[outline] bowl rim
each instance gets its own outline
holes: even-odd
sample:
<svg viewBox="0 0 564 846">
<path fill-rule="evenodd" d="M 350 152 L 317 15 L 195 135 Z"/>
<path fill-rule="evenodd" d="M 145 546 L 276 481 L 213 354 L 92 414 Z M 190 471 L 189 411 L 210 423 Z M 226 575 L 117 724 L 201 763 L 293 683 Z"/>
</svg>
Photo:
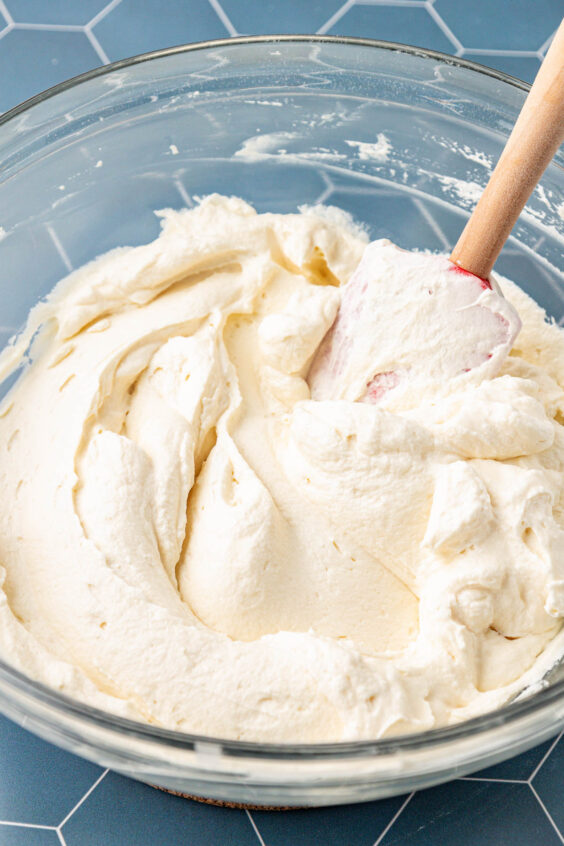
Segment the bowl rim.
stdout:
<svg viewBox="0 0 564 846">
<path fill-rule="evenodd" d="M 173 55 L 215 48 L 229 47 L 235 45 L 294 43 L 322 43 L 345 44 L 356 46 L 374 47 L 393 52 L 402 52 L 415 56 L 434 59 L 450 65 L 467 69 L 512 85 L 515 88 L 527 92 L 532 88 L 530 84 L 516 77 L 473 61 L 438 51 L 401 43 L 382 40 L 347 36 L 292 34 L 271 34 L 273 35 L 241 36 L 195 42 L 138 54 L 103 65 L 64 80 L 25 100 L 0 115 L 0 126 L 40 103 L 85 82 L 128 67 Z"/>
<path fill-rule="evenodd" d="M 384 756 L 409 751 L 413 752 L 476 736 L 500 726 L 514 725 L 564 699 L 564 679 L 538 691 L 534 696 L 506 704 L 495 710 L 452 725 L 394 737 L 380 739 L 315 743 L 281 743 L 246 741 L 189 733 L 163 728 L 118 715 L 83 702 L 33 679 L 0 660 L 0 683 L 15 692 L 73 718 L 79 718 L 96 728 L 160 745 L 163 741 L 174 748 L 189 750 L 211 743 L 234 757 L 246 757 L 283 759 L 340 759 L 348 757 Z M 325 35 L 288 35 L 284 34 L 227 38 L 191 43 L 140 54 L 110 63 L 65 80 L 26 100 L 0 115 L 0 127 L 41 103 L 85 82 L 125 68 L 178 54 L 243 45 L 277 45 L 287 43 L 337 44 L 407 53 L 412 56 L 432 59 L 451 66 L 463 68 L 494 79 L 526 93 L 531 89 L 529 84 L 510 75 L 469 60 L 440 52 L 400 43 L 373 39 Z"/>
</svg>

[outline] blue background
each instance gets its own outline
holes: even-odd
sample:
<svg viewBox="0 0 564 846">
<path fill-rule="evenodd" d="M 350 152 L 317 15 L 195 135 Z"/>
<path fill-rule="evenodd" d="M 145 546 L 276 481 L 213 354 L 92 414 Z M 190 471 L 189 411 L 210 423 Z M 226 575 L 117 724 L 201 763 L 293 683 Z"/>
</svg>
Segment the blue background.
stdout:
<svg viewBox="0 0 564 846">
<path fill-rule="evenodd" d="M 211 807 L 165 794 L 102 769 L 45 743 L 0 717 L 0 846 L 241 846 L 456 846 L 550 846 L 564 843 L 564 739 L 558 737 L 511 761 L 437 788 L 364 805 L 290 812 L 250 812 Z M 53 0 L 0 0 L 0 112 L 62 80 L 102 64 L 138 53 L 192 41 L 260 33 L 325 33 L 379 38 L 419 45 L 472 59 L 531 82 L 564 12 L 564 0 L 371 0 L 195 0 Z"/>
</svg>

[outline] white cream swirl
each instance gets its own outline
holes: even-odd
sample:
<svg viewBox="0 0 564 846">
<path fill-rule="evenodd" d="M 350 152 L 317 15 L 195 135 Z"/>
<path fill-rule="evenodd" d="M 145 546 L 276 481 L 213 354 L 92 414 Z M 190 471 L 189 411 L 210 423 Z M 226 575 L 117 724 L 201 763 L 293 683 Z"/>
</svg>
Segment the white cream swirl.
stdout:
<svg viewBox="0 0 564 846">
<path fill-rule="evenodd" d="M 315 741 L 376 737 L 454 722 L 498 705 L 542 674 L 564 615 L 564 428 L 564 336 L 517 287 L 501 283 L 524 321 L 518 344 L 496 378 L 472 379 L 401 410 L 348 401 L 313 401 L 304 377 L 338 309 L 341 291 L 362 256 L 366 241 L 342 212 L 305 209 L 298 215 L 259 215 L 241 200 L 211 196 L 191 211 L 163 212 L 163 234 L 151 245 L 114 251 L 71 275 L 31 317 L 25 334 L 1 359 L 6 372 L 16 364 L 39 322 L 44 326 L 34 359 L 0 407 L 0 656 L 32 676 L 99 707 L 171 728 L 225 737 L 275 741 Z"/>
</svg>

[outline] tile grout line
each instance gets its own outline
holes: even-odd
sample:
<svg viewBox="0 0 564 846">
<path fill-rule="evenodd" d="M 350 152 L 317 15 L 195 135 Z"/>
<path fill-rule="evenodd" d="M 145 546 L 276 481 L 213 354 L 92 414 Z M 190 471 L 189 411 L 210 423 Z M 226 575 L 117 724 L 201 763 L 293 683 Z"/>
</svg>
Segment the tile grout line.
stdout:
<svg viewBox="0 0 564 846">
<path fill-rule="evenodd" d="M 539 771 L 553 751 L 556 746 L 563 736 L 564 732 L 561 732 L 554 740 L 547 751 L 533 771 L 527 780 L 530 785 L 535 777 Z"/>
<path fill-rule="evenodd" d="M 97 37 L 93 32 L 89 24 L 84 28 L 84 32 L 90 43 L 100 59 L 106 65 L 110 63 L 110 60 L 99 41 Z"/>
<path fill-rule="evenodd" d="M 13 22 L 13 29 L 24 31 L 32 31 L 43 32 L 47 31 L 52 32 L 84 32 L 84 25 L 66 24 L 49 24 L 41 23 Z"/>
<path fill-rule="evenodd" d="M 550 288 L 558 295 L 559 299 L 563 298 L 562 297 L 562 291 L 559 285 L 548 270 L 543 266 L 539 264 L 536 269 L 543 276 L 547 282 Z"/>
<path fill-rule="evenodd" d="M 7 25 L 0 33 L 0 39 L 6 34 L 14 29 L 23 29 L 77 31 L 84 31 L 93 47 L 105 63 L 109 61 L 100 43 L 90 29 L 120 4 L 123 0 L 113 0 L 106 6 L 84 27 L 61 26 L 53 25 L 14 24 L 4 2 L 0 0 L 0 11 L 6 19 Z M 325 32 L 336 23 L 355 5 L 388 5 L 398 7 L 425 7 L 434 19 L 429 9 L 433 7 L 434 0 L 381 0 L 348 0 L 317 32 Z M 529 784 L 537 800 L 563 843 L 564 839 L 531 782 L 532 782 L 562 736 L 561 733 L 554 741 L 527 781 L 508 779 L 487 779 L 467 777 L 459 779 L 466 781 L 487 781 L 505 783 Z M 95 789 L 109 771 L 107 769 L 92 786 L 58 827 L 0 821 L 0 825 L 13 826 L 49 830 L 55 830 L 62 846 L 67 845 L 60 829 Z M 486 56 L 513 56 L 525 58 L 543 56 L 542 51 L 547 48 L 553 37 L 553 33 L 537 51 L 515 51 L 475 50 L 460 46 L 460 50 Z M 231 35 L 237 34 L 218 0 L 207 0 Z M 415 794 L 411 793 L 378 838 L 374 846 L 378 846 L 385 837 Z M 57 250 L 67 269 L 72 269 L 69 259 L 54 230 L 46 226 Z M 250 811 L 246 810 L 248 818 L 262 846 L 266 845 Z M 189 196 L 180 180 L 174 180 L 174 184 L 185 202 L 189 201 Z M 219 12 L 222 12 L 233 31 L 231 31 Z M 420 199 L 413 199 L 414 205 L 422 204 Z M 427 219 L 425 212 L 419 208 L 422 215 Z"/>
<path fill-rule="evenodd" d="M 329 198 L 333 192 L 333 188 L 327 185 L 324 190 L 320 193 L 314 201 L 314 205 L 323 205 Z"/>
<path fill-rule="evenodd" d="M 532 246 L 532 250 L 537 250 L 544 243 L 546 239 L 546 235 L 540 235 L 539 237 Z"/>
<path fill-rule="evenodd" d="M 246 814 L 261 845 L 262 846 L 266 846 L 265 842 L 262 837 L 259 830 L 249 809 L 245 809 Z"/>
<path fill-rule="evenodd" d="M 324 34 L 348 12 L 354 6 L 354 0 L 347 0 L 322 26 L 317 29 L 317 34 Z"/>
<path fill-rule="evenodd" d="M 534 795 L 545 814 L 555 831 L 561 842 L 564 844 L 564 837 L 556 825 L 551 815 L 533 785 L 529 783 L 529 786 Z"/>
<path fill-rule="evenodd" d="M 535 253 L 535 246 L 531 247 L 524 242 L 519 241 L 516 236 L 510 235 L 507 242 L 513 249 L 517 249 L 522 256 L 537 258 L 537 270 L 543 273 L 549 284 L 557 294 L 560 300 L 562 300 L 562 291 L 559 287 L 557 282 L 552 277 L 551 272 L 555 270 L 554 266 L 546 259 L 539 254 Z M 527 212 L 527 207 L 525 207 L 524 212 Z"/>
<path fill-rule="evenodd" d="M 549 47 L 553 40 L 557 30 L 554 30 L 546 40 L 538 49 L 538 52 L 544 56 Z"/>
<path fill-rule="evenodd" d="M 13 25 L 14 22 L 10 12 L 9 11 L 4 2 L 4 0 L 0 0 L 0 14 L 2 14 L 5 19 L 7 26 Z"/>
<path fill-rule="evenodd" d="M 321 204 L 325 202 L 331 195 L 335 189 L 333 182 L 324 170 L 319 170 L 315 172 L 317 172 L 325 186 L 324 190 L 322 191 L 314 201 L 314 204 Z"/>
<path fill-rule="evenodd" d="M 107 4 L 86 24 L 86 28 L 92 28 L 98 24 L 102 20 L 122 2 L 122 0 L 112 0 Z"/>
<path fill-rule="evenodd" d="M 524 779 L 497 778 L 475 777 L 469 776 L 467 777 L 461 777 L 456 780 L 460 781 L 479 782 L 490 783 L 513 784 L 520 784 L 527 785 L 528 781 Z"/>
<path fill-rule="evenodd" d="M 411 8 L 416 7 L 425 7 L 427 4 L 427 0 L 354 0 L 354 5 L 374 5 L 372 6 L 380 5 Z"/>
<path fill-rule="evenodd" d="M 97 779 L 59 824 L 55 829 L 59 832 L 78 809 L 97 787 L 110 771 L 108 767 Z"/>
<path fill-rule="evenodd" d="M 230 36 L 234 37 L 239 34 L 225 11 L 220 4 L 219 0 L 208 0 L 210 5 L 216 14 L 227 30 Z"/>
<path fill-rule="evenodd" d="M 192 208 L 194 207 L 194 203 L 181 180 L 178 178 L 173 180 L 174 186 L 187 207 Z"/>
<path fill-rule="evenodd" d="M 454 47 L 458 53 L 464 49 L 463 45 L 434 7 L 434 6 L 427 2 L 425 7 L 429 15 L 436 24 L 438 26 Z"/>
<path fill-rule="evenodd" d="M 447 251 L 451 249 L 451 246 L 448 239 L 438 223 L 424 204 L 422 200 L 418 198 L 413 198 L 412 202 L 422 216 L 426 221 L 439 240 Z"/>
<path fill-rule="evenodd" d="M 67 253 L 54 229 L 51 224 L 46 224 L 45 227 L 58 254 L 66 268 L 69 272 L 73 270 L 73 266 Z"/>
<path fill-rule="evenodd" d="M 413 791 L 407 798 L 392 818 L 378 837 L 373 846 L 378 846 L 383 840 L 386 835 L 390 830 L 412 799 L 415 795 L 416 791 Z"/>
<path fill-rule="evenodd" d="M 526 58 L 538 58 L 538 51 L 520 50 L 489 48 L 476 48 L 469 46 L 465 46 L 463 49 L 464 53 L 471 52 L 477 55 L 492 56 Z"/>
<path fill-rule="evenodd" d="M 0 826 L 21 828 L 25 828 L 43 830 L 55 831 L 57 830 L 55 826 L 37 824 L 21 822 L 8 821 L 0 820 Z"/>
</svg>

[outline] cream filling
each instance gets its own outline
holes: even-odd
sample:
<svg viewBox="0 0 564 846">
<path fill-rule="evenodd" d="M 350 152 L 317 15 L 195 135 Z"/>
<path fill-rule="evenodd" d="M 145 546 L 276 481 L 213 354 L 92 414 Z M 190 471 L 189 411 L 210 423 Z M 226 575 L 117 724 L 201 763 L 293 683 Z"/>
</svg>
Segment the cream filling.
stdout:
<svg viewBox="0 0 564 846">
<path fill-rule="evenodd" d="M 342 212 L 306 209 L 299 215 L 258 215 L 242 201 L 211 196 L 192 211 L 163 213 L 163 234 L 149 246 L 114 251 L 72 274 L 30 316 L 27 331 L 0 359 L 5 374 L 18 362 L 39 323 L 44 327 L 29 365 L 0 407 L 0 655 L 19 669 L 90 704 L 175 729 L 250 740 L 313 741 L 377 737 L 451 723 L 499 705 L 541 676 L 556 653 L 564 609 L 563 482 L 564 464 L 564 334 L 544 321 L 543 311 L 511 282 L 501 281 L 506 296 L 518 310 L 524 326 L 499 375 L 475 372 L 407 403 L 373 406 L 344 399 L 313 401 L 304 377 L 339 307 L 341 290 L 363 255 L 366 241 Z"/>
</svg>

